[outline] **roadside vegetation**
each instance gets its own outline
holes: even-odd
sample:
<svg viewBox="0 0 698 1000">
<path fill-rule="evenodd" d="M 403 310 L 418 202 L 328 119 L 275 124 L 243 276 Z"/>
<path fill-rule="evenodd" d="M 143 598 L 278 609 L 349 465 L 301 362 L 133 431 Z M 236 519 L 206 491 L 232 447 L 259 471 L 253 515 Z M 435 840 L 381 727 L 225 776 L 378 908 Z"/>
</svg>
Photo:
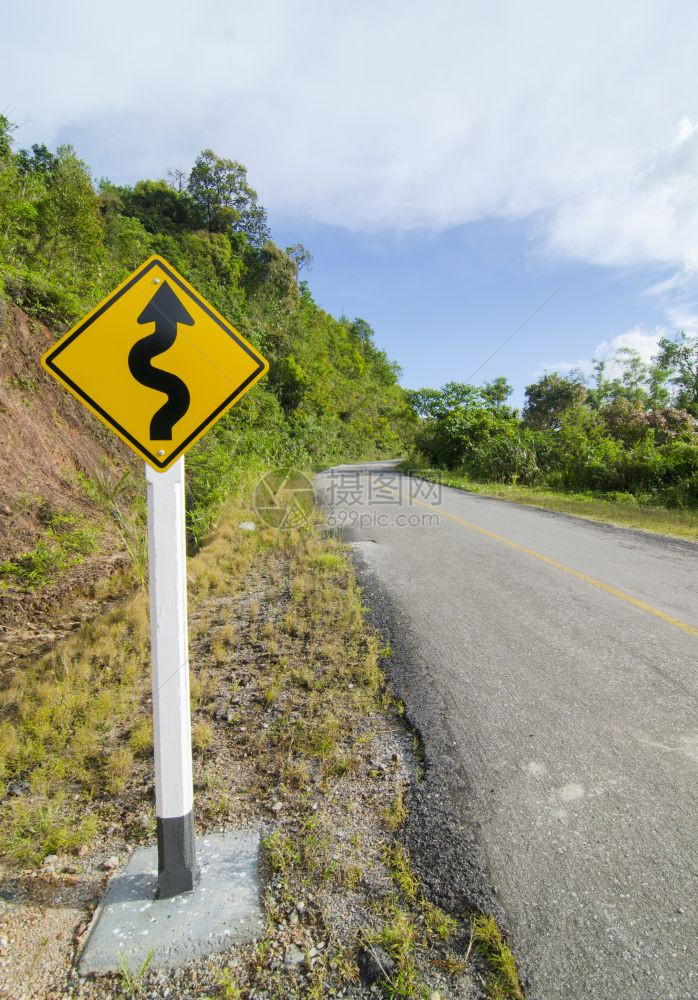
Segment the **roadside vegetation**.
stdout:
<svg viewBox="0 0 698 1000">
<path fill-rule="evenodd" d="M 661 340 L 656 357 L 648 364 L 628 348 L 620 350 L 612 362 L 613 374 L 609 376 L 605 362 L 595 362 L 594 377 L 588 380 L 582 372 L 548 373 L 525 389 L 525 405 L 521 413 L 507 405 L 512 388 L 503 377 L 481 387 L 452 382 L 439 389 L 408 391 L 407 395 L 420 420 L 407 469 L 467 489 L 596 519 L 691 538 L 698 538 L 698 338 L 683 334 Z"/>
<path fill-rule="evenodd" d="M 29 150 L 14 150 L 12 124 L 0 114 L 0 297 L 13 302 L 59 335 L 153 252 L 163 255 L 272 362 L 269 375 L 205 436 L 188 458 L 188 524 L 193 541 L 198 542 L 212 526 L 228 495 L 237 488 L 243 468 L 255 461 L 313 469 L 335 463 L 401 454 L 416 419 L 397 381 L 399 370 L 374 344 L 372 327 L 363 319 L 333 318 L 316 304 L 301 273 L 313 263 L 310 253 L 300 244 L 282 249 L 271 240 L 266 216 L 242 164 L 204 149 L 189 170 L 173 169 L 167 179 L 137 181 L 132 187 L 115 185 L 105 179 L 95 183 L 86 165 L 68 145 L 53 151 L 38 143 Z M 38 391 L 43 377 L 37 366 L 36 377 L 16 388 L 26 394 Z"/>
<path fill-rule="evenodd" d="M 386 651 L 366 623 L 360 593 L 345 546 L 315 524 L 280 532 L 258 522 L 256 532 L 238 527 L 256 515 L 246 506 L 256 476 L 250 473 L 213 533 L 189 562 L 191 681 L 197 827 L 202 831 L 231 824 L 265 824 L 265 930 L 256 942 L 174 972 L 128 969 L 106 980 L 71 980 L 71 996 L 170 996 L 323 998 L 375 985 L 385 997 L 456 999 L 478 983 L 488 996 L 518 998 L 520 993 L 500 990 L 495 952 L 478 952 L 480 938 L 469 913 L 448 914 L 426 899 L 401 836 L 411 784 L 418 776 L 412 736 L 387 686 L 380 662 Z M 11 941 L 9 970 L 17 983 L 31 979 L 34 995 L 55 995 L 85 935 L 91 898 L 109 870 L 136 845 L 154 840 L 154 816 L 146 595 L 139 591 L 112 612 L 85 625 L 45 656 L 8 674 L 2 694 L 0 757 L 0 842 L 7 884 L 22 883 L 22 898 L 5 933 Z M 32 908 L 50 890 L 85 914 L 76 937 L 66 932 L 61 948 L 36 960 L 31 944 Z"/>
<path fill-rule="evenodd" d="M 669 508 L 656 504 L 642 504 L 633 496 L 616 497 L 590 492 L 567 492 L 548 488 L 473 479 L 471 474 L 437 468 L 424 468 L 416 461 L 404 461 L 401 466 L 403 470 L 417 477 L 474 493 L 622 527 L 632 528 L 698 542 L 698 509 Z"/>
<path fill-rule="evenodd" d="M 153 252 L 165 256 L 272 361 L 270 375 L 207 435 L 187 457 L 192 724 L 198 828 L 265 822 L 266 930 L 254 945 L 173 973 L 124 969 L 108 983 L 78 980 L 72 967 L 106 878 L 138 843 L 152 842 L 155 834 L 143 491 L 131 456 L 110 453 L 93 465 L 62 469 L 62 503 L 16 490 L 0 494 L 9 550 L 0 563 L 0 595 L 13 615 L 18 594 L 35 596 L 117 539 L 131 565 L 97 581 L 90 620 L 70 622 L 68 637 L 38 652 L 14 652 L 3 666 L 0 687 L 0 855 L 13 909 L 0 937 L 3 970 L 32 995 L 115 996 L 326 997 L 371 989 L 392 998 L 456 998 L 477 987 L 494 998 L 520 996 L 495 975 L 499 952 L 481 948 L 471 913 L 448 914 L 426 899 L 400 834 L 408 815 L 410 783 L 423 777 L 423 765 L 382 673 L 380 637 L 367 627 L 358 587 L 344 547 L 313 524 L 286 532 L 264 527 L 249 506 L 254 486 L 270 467 L 311 471 L 329 464 L 405 454 L 421 417 L 398 381 L 399 370 L 373 342 L 373 331 L 363 319 L 334 318 L 318 307 L 301 275 L 312 259 L 302 245 L 280 248 L 271 240 L 265 214 L 241 164 L 204 149 L 189 171 L 173 169 L 166 180 L 141 180 L 131 187 L 98 181 L 70 147 L 15 150 L 12 124 L 0 115 L 0 335 L 10 356 L 19 315 L 30 338 L 61 333 Z M 4 387 L 26 409 L 46 390 L 30 349 Z M 31 511 L 39 535 L 22 547 L 13 545 L 12 519 Z M 90 514 L 76 513 L 69 496 L 88 500 Z M 51 408 L 49 434 L 63 425 L 64 416 Z M 99 600 L 116 598 L 119 604 L 100 617 Z M 7 303 L 19 307 L 6 325 Z M 256 521 L 256 531 L 241 530 L 244 521 Z M 7 453 L 6 466 L 22 457 Z"/>
</svg>

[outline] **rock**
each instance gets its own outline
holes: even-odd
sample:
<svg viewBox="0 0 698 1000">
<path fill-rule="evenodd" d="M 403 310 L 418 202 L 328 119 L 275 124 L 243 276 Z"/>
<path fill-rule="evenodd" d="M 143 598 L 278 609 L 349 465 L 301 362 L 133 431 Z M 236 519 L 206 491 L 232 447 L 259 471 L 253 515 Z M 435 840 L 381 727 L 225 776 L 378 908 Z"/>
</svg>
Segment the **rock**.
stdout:
<svg viewBox="0 0 698 1000">
<path fill-rule="evenodd" d="M 254 522 L 248 521 L 244 521 L 246 522 L 241 522 L 238 526 L 240 530 L 251 532 L 253 532 L 256 530 L 256 526 Z"/>
<path fill-rule="evenodd" d="M 117 856 L 112 856 L 103 862 L 102 866 L 103 870 L 107 871 L 111 871 L 117 868 L 119 864 L 119 860 Z"/>
<path fill-rule="evenodd" d="M 48 854 L 44 859 L 42 863 L 43 867 L 49 866 L 53 866 L 58 859 L 58 856 L 55 854 Z"/>
<path fill-rule="evenodd" d="M 271 805 L 271 810 L 276 813 L 278 813 L 283 807 L 282 803 L 280 801 L 276 801 Z"/>
<path fill-rule="evenodd" d="M 28 781 L 17 779 L 10 782 L 7 787 L 7 796 L 17 796 L 25 794 L 31 790 Z"/>
<path fill-rule="evenodd" d="M 292 943 L 286 948 L 284 958 L 284 964 L 288 967 L 295 968 L 301 965 L 305 960 L 305 956 L 302 950 Z"/>
<path fill-rule="evenodd" d="M 77 853 L 78 857 L 83 858 L 88 854 L 89 848 L 84 844 L 79 847 Z"/>
<path fill-rule="evenodd" d="M 370 949 L 363 949 L 359 952 L 357 960 L 362 985 L 369 987 L 376 983 L 384 982 L 391 977 L 395 969 L 395 963 L 385 951 L 379 946 L 375 946 Z"/>
</svg>

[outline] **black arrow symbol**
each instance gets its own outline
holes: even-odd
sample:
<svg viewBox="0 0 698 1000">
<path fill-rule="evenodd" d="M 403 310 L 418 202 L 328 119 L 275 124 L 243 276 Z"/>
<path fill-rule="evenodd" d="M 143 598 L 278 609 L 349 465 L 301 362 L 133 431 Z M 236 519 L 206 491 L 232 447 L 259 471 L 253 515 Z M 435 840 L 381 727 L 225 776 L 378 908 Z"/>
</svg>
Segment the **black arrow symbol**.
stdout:
<svg viewBox="0 0 698 1000">
<path fill-rule="evenodd" d="M 171 441 L 173 425 L 182 418 L 189 408 L 190 396 L 187 386 L 180 378 L 173 374 L 152 366 L 152 359 L 170 348 L 176 339 L 178 324 L 193 325 L 194 321 L 166 282 L 161 285 L 136 321 L 140 324 L 155 322 L 155 331 L 133 345 L 129 353 L 128 364 L 130 372 L 139 383 L 168 395 L 168 401 L 153 415 L 150 426 L 150 440 Z"/>
</svg>

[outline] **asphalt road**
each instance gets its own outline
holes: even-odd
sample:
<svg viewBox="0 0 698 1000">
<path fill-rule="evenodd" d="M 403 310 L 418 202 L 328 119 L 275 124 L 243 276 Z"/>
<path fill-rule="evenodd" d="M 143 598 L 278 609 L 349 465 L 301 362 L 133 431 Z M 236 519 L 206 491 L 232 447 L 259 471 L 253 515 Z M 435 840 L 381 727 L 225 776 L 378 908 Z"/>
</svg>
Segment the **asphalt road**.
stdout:
<svg viewBox="0 0 698 1000">
<path fill-rule="evenodd" d="M 331 469 L 317 479 L 331 520 L 354 546 L 370 605 L 395 642 L 392 676 L 423 738 L 428 767 L 411 832 L 413 853 L 442 898 L 499 907 L 526 981 L 528 1000 L 668 1000 L 698 997 L 698 546 L 489 499 L 401 477 L 389 462 Z"/>
</svg>

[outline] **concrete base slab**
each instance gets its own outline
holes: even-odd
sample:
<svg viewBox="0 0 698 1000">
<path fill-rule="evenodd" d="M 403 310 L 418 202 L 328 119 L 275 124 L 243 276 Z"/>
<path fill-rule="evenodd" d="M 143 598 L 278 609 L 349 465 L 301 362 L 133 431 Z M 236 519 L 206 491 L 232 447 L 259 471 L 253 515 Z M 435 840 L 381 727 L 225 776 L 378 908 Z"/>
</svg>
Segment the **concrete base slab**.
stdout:
<svg viewBox="0 0 698 1000">
<path fill-rule="evenodd" d="M 259 863 L 259 832 L 254 829 L 213 834 L 197 840 L 196 847 L 200 877 L 194 891 L 164 900 L 156 900 L 157 876 L 157 852 L 155 847 L 139 848 L 133 852 L 125 869 L 110 882 L 104 899 L 96 912 L 79 964 L 79 974 L 116 972 L 126 966 L 133 975 L 151 955 L 150 967 L 174 967 L 198 957 L 225 950 L 235 943 L 252 940 L 263 931 Z"/>
</svg>

